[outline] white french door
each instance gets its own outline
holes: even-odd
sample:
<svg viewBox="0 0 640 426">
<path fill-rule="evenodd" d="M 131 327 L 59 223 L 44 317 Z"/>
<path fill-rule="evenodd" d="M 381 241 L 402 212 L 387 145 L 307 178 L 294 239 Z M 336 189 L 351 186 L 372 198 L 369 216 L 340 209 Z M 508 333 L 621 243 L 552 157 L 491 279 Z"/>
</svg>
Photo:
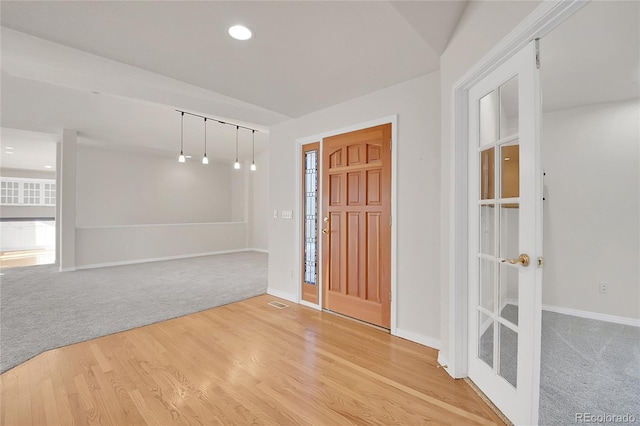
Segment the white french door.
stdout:
<svg viewBox="0 0 640 426">
<path fill-rule="evenodd" d="M 541 272 L 537 264 L 542 255 L 542 176 L 539 151 L 540 105 L 539 71 L 536 67 L 537 42 L 533 41 L 469 89 L 469 288 L 468 375 L 506 416 L 516 424 L 536 424 L 538 413 L 540 360 L 541 301 Z"/>
</svg>

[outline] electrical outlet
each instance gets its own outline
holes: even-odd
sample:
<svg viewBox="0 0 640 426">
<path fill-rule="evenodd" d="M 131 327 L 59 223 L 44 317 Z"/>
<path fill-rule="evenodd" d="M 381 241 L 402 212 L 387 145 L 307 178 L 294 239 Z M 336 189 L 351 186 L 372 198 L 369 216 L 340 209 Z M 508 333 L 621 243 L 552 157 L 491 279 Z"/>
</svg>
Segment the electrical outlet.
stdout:
<svg viewBox="0 0 640 426">
<path fill-rule="evenodd" d="M 603 294 L 609 293 L 608 292 L 608 283 L 606 282 L 600 282 L 599 285 L 599 292 Z"/>
<path fill-rule="evenodd" d="M 278 210 L 274 209 L 273 214 L 273 218 L 276 219 L 278 218 Z"/>
</svg>

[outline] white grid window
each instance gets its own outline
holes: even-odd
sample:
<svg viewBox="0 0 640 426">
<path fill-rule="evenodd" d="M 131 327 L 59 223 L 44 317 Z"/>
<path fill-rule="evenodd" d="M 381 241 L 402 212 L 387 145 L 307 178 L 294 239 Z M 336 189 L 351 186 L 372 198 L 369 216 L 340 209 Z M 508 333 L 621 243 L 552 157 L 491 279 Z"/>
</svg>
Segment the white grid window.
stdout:
<svg viewBox="0 0 640 426">
<path fill-rule="evenodd" d="M 3 181 L 0 183 L 1 187 L 0 200 L 3 205 L 7 204 L 9 205 L 16 204 L 20 204 L 19 197 L 19 182 L 11 181 Z"/>
<path fill-rule="evenodd" d="M 47 205 L 55 205 L 56 190 L 56 186 L 55 183 L 45 183 L 43 184 L 44 188 L 44 204 Z"/>
<path fill-rule="evenodd" d="M 32 205 L 37 205 L 41 204 L 40 196 L 41 190 L 41 184 L 38 182 L 23 182 L 23 204 Z"/>
<path fill-rule="evenodd" d="M 0 197 L 0 204 L 5 205 L 36 206 L 54 206 L 56 202 L 56 185 L 54 180 L 48 179 L 36 179 L 20 178 L 2 177 L 0 180 L 0 186 L 1 190 Z"/>
</svg>

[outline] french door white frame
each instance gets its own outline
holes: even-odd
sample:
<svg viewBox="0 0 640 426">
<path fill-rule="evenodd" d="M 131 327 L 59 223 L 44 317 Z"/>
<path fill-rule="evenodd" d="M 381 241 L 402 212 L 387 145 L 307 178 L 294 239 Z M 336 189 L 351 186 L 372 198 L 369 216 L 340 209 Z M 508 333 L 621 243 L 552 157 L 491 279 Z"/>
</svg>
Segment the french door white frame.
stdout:
<svg viewBox="0 0 640 426">
<path fill-rule="evenodd" d="M 439 358 L 440 364 L 447 364 L 446 371 L 455 378 L 468 377 L 468 288 L 468 270 L 467 266 L 469 249 L 468 244 L 468 127 L 469 119 L 468 108 L 469 90 L 477 83 L 533 40 L 543 37 L 587 4 L 589 0 L 559 0 L 544 2 L 492 49 L 452 87 L 452 147 L 450 171 L 451 187 L 452 192 L 450 209 L 452 213 L 450 233 L 449 274 L 449 326 L 448 359 Z"/>
</svg>

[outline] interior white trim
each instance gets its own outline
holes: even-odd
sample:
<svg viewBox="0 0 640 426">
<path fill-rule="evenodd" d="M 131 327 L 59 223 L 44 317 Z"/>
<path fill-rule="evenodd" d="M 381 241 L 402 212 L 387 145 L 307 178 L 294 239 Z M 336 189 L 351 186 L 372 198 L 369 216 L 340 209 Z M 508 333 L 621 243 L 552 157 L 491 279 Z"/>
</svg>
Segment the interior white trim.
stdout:
<svg viewBox="0 0 640 426">
<path fill-rule="evenodd" d="M 63 271 L 79 270 L 92 269 L 106 267 L 119 266 L 144 263 L 172 260 L 190 258 L 213 255 L 234 253 L 252 251 L 258 251 L 250 248 L 246 248 L 242 249 L 238 249 L 217 251 L 198 253 L 152 258 L 138 259 L 132 260 L 111 262 L 92 264 L 84 265 L 66 269 Z M 62 268 L 60 272 L 63 272 Z"/>
<path fill-rule="evenodd" d="M 584 318 L 591 319 L 613 323 L 640 327 L 640 319 L 631 318 L 612 315 L 593 312 L 561 307 L 549 305 L 546 304 L 541 306 L 543 310 L 567 315 Z"/>
<path fill-rule="evenodd" d="M 248 248 L 245 250 L 250 251 L 252 251 L 264 253 L 268 254 L 269 252 L 269 250 L 268 249 L 254 248 Z"/>
<path fill-rule="evenodd" d="M 397 176 L 398 114 L 379 118 L 337 129 L 301 138 L 296 139 L 296 170 L 300 170 L 302 145 L 316 142 L 320 142 L 320 154 L 322 159 L 322 140 L 325 138 L 380 125 L 391 123 L 392 127 L 391 133 L 392 143 L 391 149 L 392 153 L 391 165 L 392 169 L 391 184 L 391 214 L 392 218 L 391 241 L 391 292 L 392 292 L 390 333 L 397 336 Z M 299 176 L 296 180 L 296 208 L 299 209 L 301 205 L 300 184 Z M 301 251 L 298 247 L 297 256 L 296 276 L 301 276 Z M 301 241 L 301 224 L 298 213 L 298 219 L 296 223 L 296 242 Z M 301 290 L 298 284 L 297 301 L 301 300 Z M 322 304 L 322 287 L 319 288 L 320 307 Z M 319 217 L 322 217 L 322 203 L 319 203 Z M 320 267 L 318 282 L 322 283 L 322 272 Z M 322 264 L 322 250 L 320 250 L 318 263 Z M 320 182 L 320 195 L 322 192 L 322 186 Z"/>
<path fill-rule="evenodd" d="M 539 6 L 498 43 L 452 87 L 452 151 L 450 169 L 452 186 L 450 209 L 451 213 L 449 266 L 450 270 L 449 287 L 449 317 L 445 319 L 449 326 L 449 341 L 448 350 L 449 362 L 446 371 L 454 378 L 467 377 L 467 268 L 466 264 L 468 251 L 467 234 L 467 218 L 468 180 L 467 171 L 468 157 L 467 153 L 468 91 L 476 83 L 533 40 L 542 37 L 587 4 L 589 0 L 555 0 L 544 2 Z"/>
<path fill-rule="evenodd" d="M 276 297 L 287 300 L 293 303 L 298 303 L 297 296 L 297 295 L 280 290 L 271 288 L 267 288 L 267 294 Z"/>
<path fill-rule="evenodd" d="M 448 367 L 448 359 L 442 355 L 442 352 L 439 352 L 437 359 L 437 361 L 440 367 L 445 369 L 445 372 Z"/>
<path fill-rule="evenodd" d="M 400 328 L 396 328 L 395 336 L 417 343 L 421 344 L 428 347 L 438 350 L 441 348 L 441 343 L 440 339 L 438 339 L 423 335 L 412 331 L 406 330 Z"/>
<path fill-rule="evenodd" d="M 199 223 L 180 223 L 158 224 L 139 224 L 117 225 L 110 225 L 88 226 L 76 226 L 77 230 L 104 229 L 136 228 L 155 227 L 185 226 L 198 226 L 225 225 L 223 226 L 234 224 L 247 224 L 246 220 L 241 222 L 221 222 Z"/>
<path fill-rule="evenodd" d="M 314 304 L 301 299 L 299 300 L 299 304 L 317 310 L 321 311 L 322 309 L 320 305 L 318 304 Z"/>
</svg>

